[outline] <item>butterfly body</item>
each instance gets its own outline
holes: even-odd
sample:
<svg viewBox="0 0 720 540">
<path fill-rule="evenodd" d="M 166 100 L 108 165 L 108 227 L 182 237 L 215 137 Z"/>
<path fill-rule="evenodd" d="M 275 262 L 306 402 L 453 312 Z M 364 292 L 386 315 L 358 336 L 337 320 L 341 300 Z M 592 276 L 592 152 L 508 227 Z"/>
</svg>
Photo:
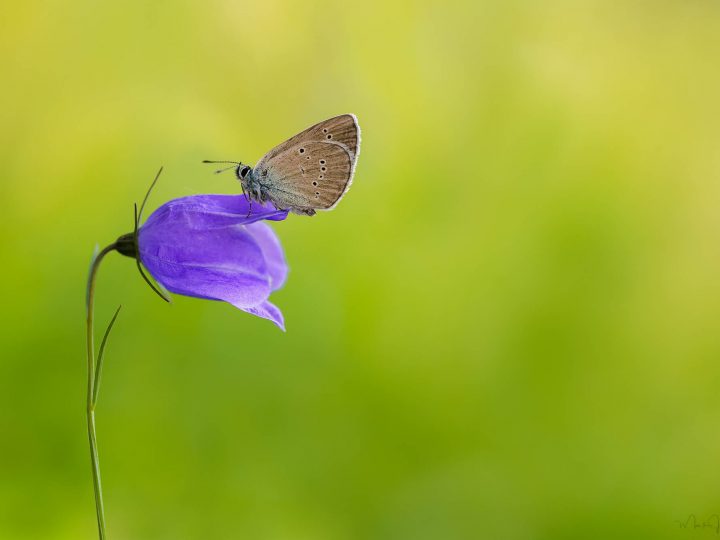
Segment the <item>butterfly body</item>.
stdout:
<svg viewBox="0 0 720 540">
<path fill-rule="evenodd" d="M 251 201 L 256 201 L 260 203 L 272 202 L 277 209 L 288 209 L 296 213 L 311 216 L 316 213 L 314 209 L 306 206 L 307 202 L 303 196 L 295 193 L 285 191 L 275 185 L 272 181 L 268 182 L 270 175 L 270 169 L 266 168 L 260 169 L 256 168 L 252 169 L 245 165 L 246 166 L 239 166 L 236 170 L 236 175 L 241 184 L 243 191 Z M 245 170 L 243 167 L 248 167 L 249 171 Z"/>
<path fill-rule="evenodd" d="M 321 122 L 310 127 L 269 151 L 253 168 L 240 163 L 234 170 L 248 199 L 262 203 L 270 201 L 277 209 L 287 209 L 298 214 L 312 216 L 319 210 L 330 210 L 335 206 L 350 187 L 360 146 L 360 130 L 355 115 L 345 114 Z"/>
</svg>

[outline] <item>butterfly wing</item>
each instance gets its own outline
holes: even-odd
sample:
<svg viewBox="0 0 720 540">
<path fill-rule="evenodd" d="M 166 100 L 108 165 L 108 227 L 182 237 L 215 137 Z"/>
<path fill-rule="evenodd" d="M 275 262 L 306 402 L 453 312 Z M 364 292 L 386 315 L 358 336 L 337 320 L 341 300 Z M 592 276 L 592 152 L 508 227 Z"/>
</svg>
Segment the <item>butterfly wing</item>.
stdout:
<svg viewBox="0 0 720 540">
<path fill-rule="evenodd" d="M 329 141 L 338 143 L 344 145 L 348 150 L 352 159 L 355 159 L 359 153 L 360 141 L 360 127 L 354 114 L 344 114 L 323 121 L 310 127 L 272 149 L 263 158 L 263 160 L 271 159 L 280 154 L 295 146 L 300 142 L 307 141 Z"/>
<path fill-rule="evenodd" d="M 284 149 L 272 155 L 269 153 L 255 166 L 254 175 L 265 195 L 279 208 L 290 209 L 298 213 L 312 215 L 316 209 L 329 210 L 335 205 L 350 186 L 354 170 L 356 154 L 352 154 L 347 145 L 331 140 L 300 140 L 291 145 L 284 144 Z"/>
</svg>

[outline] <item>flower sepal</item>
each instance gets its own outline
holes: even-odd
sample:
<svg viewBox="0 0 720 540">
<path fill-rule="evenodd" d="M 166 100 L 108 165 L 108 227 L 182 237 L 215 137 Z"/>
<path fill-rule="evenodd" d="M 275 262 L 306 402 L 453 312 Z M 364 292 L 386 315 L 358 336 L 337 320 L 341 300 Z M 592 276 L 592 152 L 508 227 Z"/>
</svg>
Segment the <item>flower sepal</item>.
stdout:
<svg viewBox="0 0 720 540">
<path fill-rule="evenodd" d="M 138 258 L 137 235 L 134 231 L 123 235 L 118 238 L 115 243 L 117 252 L 125 256 L 136 259 Z"/>
</svg>

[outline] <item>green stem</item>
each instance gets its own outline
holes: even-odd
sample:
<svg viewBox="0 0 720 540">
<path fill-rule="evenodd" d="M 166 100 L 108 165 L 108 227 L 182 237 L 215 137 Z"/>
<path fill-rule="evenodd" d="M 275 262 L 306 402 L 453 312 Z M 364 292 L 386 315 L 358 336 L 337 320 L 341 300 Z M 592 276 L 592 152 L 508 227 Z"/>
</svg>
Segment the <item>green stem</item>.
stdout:
<svg viewBox="0 0 720 540">
<path fill-rule="evenodd" d="M 100 251 L 91 263 L 87 286 L 87 375 L 87 425 L 92 467 L 94 491 L 99 536 L 100 540 L 106 539 L 104 510 L 95 425 L 95 402 L 97 397 L 95 390 L 95 379 L 96 367 L 94 348 L 94 303 L 96 275 L 100 264 L 105 255 L 116 249 L 117 244 L 113 243 Z"/>
</svg>

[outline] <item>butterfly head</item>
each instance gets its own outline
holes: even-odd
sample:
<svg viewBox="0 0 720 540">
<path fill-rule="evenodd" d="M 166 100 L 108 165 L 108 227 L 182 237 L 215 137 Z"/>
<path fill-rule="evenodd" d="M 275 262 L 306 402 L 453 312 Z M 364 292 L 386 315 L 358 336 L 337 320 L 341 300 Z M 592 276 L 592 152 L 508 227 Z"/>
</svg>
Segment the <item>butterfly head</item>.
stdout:
<svg viewBox="0 0 720 540">
<path fill-rule="evenodd" d="M 247 183 L 251 180 L 252 174 L 252 168 L 249 166 L 241 163 L 235 168 L 236 176 L 240 182 L 244 189 L 246 189 Z"/>
<path fill-rule="evenodd" d="M 252 172 L 252 168 L 250 166 L 239 163 L 236 168 L 236 176 L 241 182 L 246 179 L 248 175 Z"/>
</svg>

